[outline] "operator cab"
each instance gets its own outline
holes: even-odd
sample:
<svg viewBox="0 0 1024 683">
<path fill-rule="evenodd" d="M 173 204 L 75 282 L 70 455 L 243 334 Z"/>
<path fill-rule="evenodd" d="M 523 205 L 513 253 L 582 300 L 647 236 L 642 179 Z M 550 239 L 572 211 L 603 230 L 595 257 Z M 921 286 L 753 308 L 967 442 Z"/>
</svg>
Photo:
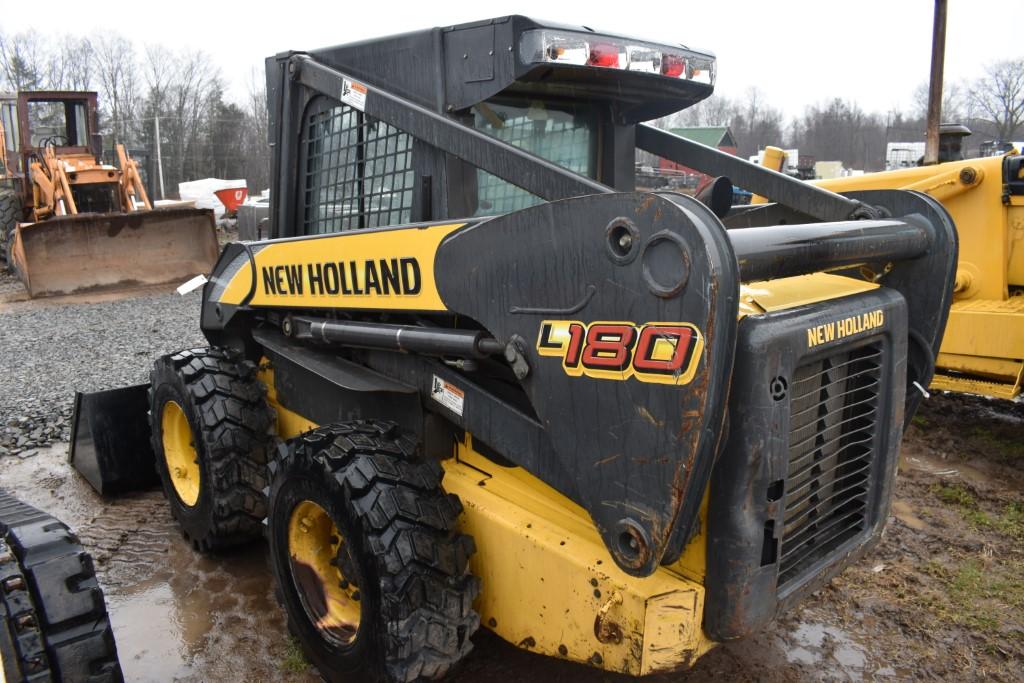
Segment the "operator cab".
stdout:
<svg viewBox="0 0 1024 683">
<path fill-rule="evenodd" d="M 606 186 L 623 191 L 635 190 L 635 124 L 689 107 L 713 93 L 716 60 L 710 52 L 679 45 L 658 44 L 579 27 L 544 24 L 520 15 L 461 25 L 414 32 L 373 40 L 373 50 L 359 42 L 310 52 L 318 62 L 339 68 L 371 87 L 378 86 L 453 120 Z M 421 221 L 501 214 L 542 203 L 542 198 L 452 155 L 413 141 L 409 135 L 360 111 L 357 101 L 316 96 L 302 102 L 286 102 L 270 88 L 272 127 L 293 116 L 302 121 L 303 131 L 298 149 L 283 149 L 282 160 L 293 155 L 299 172 L 297 192 L 281 185 L 271 193 L 289 203 L 292 195 L 300 201 L 276 208 L 276 236 L 319 234 Z M 293 53 L 284 53 L 268 60 L 268 69 L 282 68 Z"/>
</svg>

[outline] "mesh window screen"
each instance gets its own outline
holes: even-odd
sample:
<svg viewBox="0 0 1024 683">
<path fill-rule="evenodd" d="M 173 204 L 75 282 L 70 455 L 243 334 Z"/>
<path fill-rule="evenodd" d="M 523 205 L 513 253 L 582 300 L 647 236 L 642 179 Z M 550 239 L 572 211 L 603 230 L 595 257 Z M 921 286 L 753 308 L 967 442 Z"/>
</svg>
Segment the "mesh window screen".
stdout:
<svg viewBox="0 0 1024 683">
<path fill-rule="evenodd" d="M 410 221 L 414 180 L 411 162 L 412 138 L 387 124 L 377 121 L 346 105 L 341 105 L 308 115 L 303 143 L 306 148 L 304 215 L 304 234 L 318 234 L 391 225 Z"/>
<path fill-rule="evenodd" d="M 540 102 L 528 106 L 488 103 L 474 106 L 474 127 L 489 135 L 546 159 L 576 173 L 590 177 L 595 177 L 595 119 L 591 112 L 581 108 L 559 109 L 546 108 Z M 482 170 L 477 170 L 478 208 L 475 215 L 492 215 L 505 213 L 532 206 L 541 202 L 540 198 Z"/>
</svg>

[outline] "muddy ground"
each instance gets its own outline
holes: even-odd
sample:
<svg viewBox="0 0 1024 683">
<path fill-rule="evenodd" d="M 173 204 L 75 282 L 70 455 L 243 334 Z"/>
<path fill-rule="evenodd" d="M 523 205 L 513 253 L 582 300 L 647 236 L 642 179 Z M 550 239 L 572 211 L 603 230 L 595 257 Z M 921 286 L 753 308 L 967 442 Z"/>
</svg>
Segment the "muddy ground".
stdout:
<svg viewBox="0 0 1024 683">
<path fill-rule="evenodd" d="M 652 679 L 661 683 L 691 681 L 1024 680 L 1024 438 L 1024 405 L 947 395 L 927 400 L 905 438 L 894 506 L 882 545 L 793 612 L 756 637 L 720 647 L 699 661 L 691 672 Z M 55 443 L 35 453 L 0 458 L 0 485 L 71 524 L 93 556 L 106 595 L 124 671 L 129 681 L 318 681 L 286 633 L 282 614 L 273 598 L 270 574 L 262 543 L 217 558 L 197 555 L 180 537 L 158 490 L 104 501 L 65 463 L 67 443 Z M 519 651 L 484 631 L 475 638 L 476 648 L 452 680 L 460 682 L 622 682 L 624 678 Z"/>
<path fill-rule="evenodd" d="M 1024 680 L 1024 445 L 1024 411 L 1020 406 L 939 395 L 926 403 L 905 440 L 893 514 L 881 546 L 786 618 L 752 639 L 717 648 L 688 673 L 656 678 L 659 683 L 717 679 L 735 681 L 956 680 Z M 105 590 L 125 674 L 132 681 L 318 680 L 286 635 L 283 618 L 275 603 L 263 544 L 214 558 L 197 555 L 180 537 L 158 491 L 103 501 L 65 463 L 66 445 L 58 444 L 27 458 L 0 459 L 0 482 L 27 501 L 50 511 L 74 527 L 96 562 L 98 576 Z M 478 635 L 476 649 L 452 681 L 608 682 L 628 680 L 519 651 L 487 633 Z"/>
</svg>

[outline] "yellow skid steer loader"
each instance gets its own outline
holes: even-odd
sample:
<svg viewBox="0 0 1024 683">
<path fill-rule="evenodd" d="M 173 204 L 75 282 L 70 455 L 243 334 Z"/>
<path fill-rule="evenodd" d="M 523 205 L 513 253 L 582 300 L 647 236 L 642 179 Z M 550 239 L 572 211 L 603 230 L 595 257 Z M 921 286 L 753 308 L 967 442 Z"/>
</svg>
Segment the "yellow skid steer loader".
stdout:
<svg viewBox="0 0 1024 683">
<path fill-rule="evenodd" d="M 8 267 L 17 274 L 32 297 L 92 290 L 182 281 L 211 269 L 219 251 L 212 213 L 186 208 L 154 210 L 143 186 L 137 164 L 128 155 L 123 145 L 116 145 L 117 166 L 99 162 L 100 139 L 97 132 L 96 93 L 85 92 L 24 92 L 0 100 L 0 129 L 10 148 L 4 148 L 4 162 L 0 170 L 0 237 Z"/>
<path fill-rule="evenodd" d="M 268 103 L 273 141 L 271 239 L 227 245 L 203 290 L 200 325 L 210 345 L 158 358 L 149 384 L 79 397 L 72 457 L 76 467 L 108 481 L 142 457 L 145 449 L 112 442 L 139 443 L 147 429 L 169 507 L 194 548 L 201 552 L 266 536 L 281 604 L 306 655 L 329 681 L 441 679 L 470 649 L 479 625 L 523 649 L 611 671 L 641 675 L 685 669 L 713 646 L 757 631 L 874 547 L 887 519 L 902 434 L 930 382 L 951 299 L 956 256 L 956 229 L 940 203 L 922 193 L 888 190 L 837 195 L 642 123 L 698 103 L 714 91 L 715 58 L 689 48 L 508 16 L 306 52 L 287 52 L 267 60 Z M 739 211 L 672 192 L 636 192 L 633 161 L 638 148 L 761 193 L 776 202 Z"/>
</svg>

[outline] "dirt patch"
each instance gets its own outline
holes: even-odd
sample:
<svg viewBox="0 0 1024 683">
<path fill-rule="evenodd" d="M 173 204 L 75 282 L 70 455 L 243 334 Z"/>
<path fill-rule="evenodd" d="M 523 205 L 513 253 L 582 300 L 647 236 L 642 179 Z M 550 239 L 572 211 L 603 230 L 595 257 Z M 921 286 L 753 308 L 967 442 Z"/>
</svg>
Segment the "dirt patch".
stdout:
<svg viewBox="0 0 1024 683">
<path fill-rule="evenodd" d="M 1024 408 L 1010 403 L 938 395 L 924 405 L 905 439 L 894 503 L 885 536 L 877 549 L 789 614 L 755 637 L 719 647 L 700 660 L 691 671 L 649 679 L 658 683 L 710 680 L 746 681 L 973 680 L 1019 681 L 1024 663 L 1024 456 Z M 272 680 L 291 681 L 319 680 L 287 635 L 283 616 L 274 599 L 265 546 L 260 543 L 236 553 L 210 557 L 198 556 L 181 538 L 158 491 L 103 501 L 64 462 L 66 448 L 59 445 L 29 459 L 0 458 L 0 481 L 28 502 L 48 510 L 74 527 L 96 560 L 98 577 L 105 589 L 126 677 L 138 681 Z M 623 682 L 631 679 L 520 651 L 483 630 L 475 639 L 476 648 L 450 680 L 462 683 Z"/>
</svg>

